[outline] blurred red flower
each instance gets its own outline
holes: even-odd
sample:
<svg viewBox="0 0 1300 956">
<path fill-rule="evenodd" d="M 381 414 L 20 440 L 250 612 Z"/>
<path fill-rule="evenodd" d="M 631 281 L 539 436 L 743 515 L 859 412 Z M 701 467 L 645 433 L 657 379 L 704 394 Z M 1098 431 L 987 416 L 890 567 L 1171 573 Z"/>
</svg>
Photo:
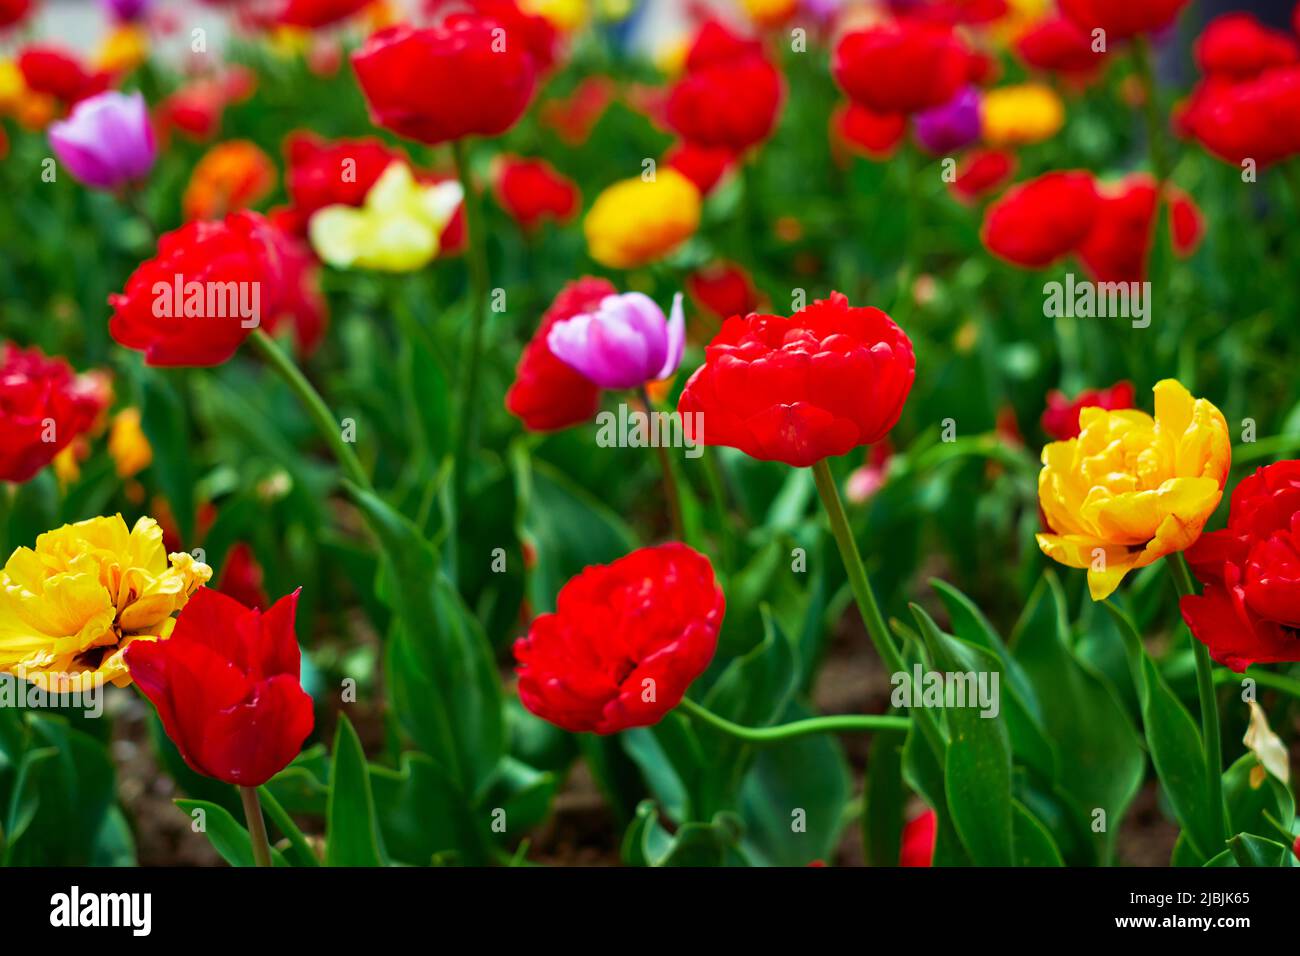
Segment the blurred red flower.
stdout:
<svg viewBox="0 0 1300 956">
<path fill-rule="evenodd" d="M 223 594 L 250 608 L 260 609 L 268 607 L 270 603 L 263 586 L 264 572 L 250 546 L 239 541 L 228 550 L 223 564 L 217 589 Z"/>
<path fill-rule="evenodd" d="M 1013 264 L 1028 268 L 1042 268 L 1072 252 L 1090 231 L 1099 201 L 1092 173 L 1085 171 L 1055 171 L 1016 185 L 987 208 L 981 231 L 982 240 L 991 253 Z"/>
<path fill-rule="evenodd" d="M 1093 39 L 1072 20 L 1059 16 L 1051 16 L 1038 21 L 1018 36 L 1013 45 L 1016 54 L 1026 66 L 1056 73 L 1082 80 L 1095 76 L 1105 61 L 1105 54 L 1093 52 Z"/>
<path fill-rule="evenodd" d="M 699 30 L 687 56 L 685 75 L 669 89 L 665 110 L 665 121 L 670 128 L 688 141 L 714 147 L 723 147 L 740 152 L 763 141 L 773 130 L 784 94 L 784 83 L 780 72 L 765 56 L 760 43 L 743 39 L 716 20 L 709 20 Z"/>
<path fill-rule="evenodd" d="M 556 97 L 543 102 L 539 111 L 539 117 L 542 124 L 551 129 L 564 144 L 573 147 L 579 146 L 586 142 L 592 130 L 613 100 L 615 88 L 613 81 L 602 75 L 584 77 L 567 98 Z"/>
<path fill-rule="evenodd" d="M 452 14 L 435 26 L 417 29 L 407 25 L 393 26 L 373 34 L 351 59 L 374 122 L 398 135 L 432 145 L 473 135 L 496 136 L 513 126 L 527 108 L 536 86 L 538 66 L 521 37 L 510 43 L 511 27 L 495 20 L 469 14 Z"/>
<path fill-rule="evenodd" d="M 968 50 L 948 26 L 916 20 L 902 19 L 847 33 L 837 43 L 832 56 L 832 73 L 836 83 L 850 98 L 877 113 L 910 113 L 948 103 L 969 79 Z"/>
<path fill-rule="evenodd" d="M 1189 0 L 1059 0 L 1060 11 L 1090 35 L 1094 29 L 1104 29 L 1108 44 L 1131 37 L 1137 34 L 1155 31 L 1171 23 Z"/>
<path fill-rule="evenodd" d="M 278 22 L 285 25 L 311 29 L 325 27 L 357 14 L 374 1 L 372 0 L 285 0 L 276 18 Z"/>
<path fill-rule="evenodd" d="M 654 724 L 679 704 L 690 684 L 706 669 L 714 654 L 726 604 L 707 556 L 676 542 L 637 550 L 608 565 L 591 566 L 565 584 L 557 596 L 555 613 L 540 615 L 514 647 L 520 699 L 529 711 L 569 731 L 605 734 Z"/>
<path fill-rule="evenodd" d="M 747 315 L 759 306 L 759 294 L 749 274 L 740 266 L 730 262 L 718 261 L 697 269 L 686 277 L 686 291 L 697 304 L 720 320 L 737 315 Z"/>
<path fill-rule="evenodd" d="M 581 195 L 575 183 L 558 172 L 544 160 L 505 155 L 498 158 L 494 171 L 493 189 L 498 203 L 525 231 L 535 230 L 545 218 L 558 222 L 568 222 L 577 212 L 581 203 Z"/>
<path fill-rule="evenodd" d="M 1253 663 L 1300 662 L 1300 461 L 1288 460 L 1262 467 L 1240 481 L 1232 493 L 1227 528 L 1203 534 L 1185 554 L 1195 575 L 1206 587 L 1203 595 L 1182 597 L 1179 608 L 1194 636 L 1207 646 L 1213 659 L 1240 673 Z"/>
<path fill-rule="evenodd" d="M 679 172 L 693 183 L 702 195 L 707 195 L 733 166 L 737 155 L 727 147 L 709 147 L 690 142 L 678 142 L 668 149 L 662 160 L 665 165 Z"/>
<path fill-rule="evenodd" d="M 965 156 L 958 167 L 954 181 L 950 185 L 951 191 L 960 199 L 970 202 L 977 200 L 990 191 L 998 187 L 1014 174 L 1017 163 L 1014 154 L 1003 150 L 983 149 L 972 151 Z"/>
<path fill-rule="evenodd" d="M 32 0 L 0 0 L 0 29 L 9 27 L 21 22 L 32 10 Z"/>
<path fill-rule="evenodd" d="M 1267 70 L 1256 77 L 1239 83 L 1216 82 L 1212 76 L 1196 88 L 1182 118 L 1182 127 L 1213 154 L 1230 163 L 1239 164 L 1250 158 L 1261 168 L 1300 153 L 1300 67 L 1291 66 Z"/>
<path fill-rule="evenodd" d="M 907 116 L 902 113 L 879 113 L 857 103 L 850 102 L 839 105 L 832 114 L 831 121 L 832 144 L 851 153 L 873 160 L 880 160 L 890 157 L 904 136 L 907 128 Z"/>
<path fill-rule="evenodd" d="M 1288 65 L 1300 60 L 1300 44 L 1289 34 L 1266 27 L 1253 16 L 1243 13 L 1231 13 L 1217 17 L 1208 24 L 1196 41 L 1194 51 L 1196 62 L 1204 73 L 1240 79 L 1250 78 L 1271 67 Z"/>
<path fill-rule="evenodd" d="M 22 349 L 8 342 L 0 353 L 0 481 L 21 483 L 30 479 L 80 435 L 90 429 L 107 406 L 108 398 L 101 381 L 91 376 L 78 376 L 64 359 L 46 357 L 38 348 Z"/>
<path fill-rule="evenodd" d="M 224 110 L 228 105 L 246 100 L 254 93 L 256 85 L 255 75 L 245 67 L 229 67 L 220 74 L 193 81 L 170 95 L 158 106 L 157 117 L 162 132 L 168 133 L 174 128 L 192 140 L 205 141 L 215 136 L 219 129 Z"/>
<path fill-rule="evenodd" d="M 280 294 L 277 307 L 263 318 L 262 326 L 269 334 L 276 335 L 287 322 L 291 327 L 299 356 L 304 357 L 311 355 L 323 341 L 329 322 L 329 308 L 327 300 L 320 290 L 320 262 L 306 241 L 277 227 L 274 232 L 281 270 Z"/>
<path fill-rule="evenodd" d="M 405 155 L 374 138 L 328 141 L 308 131 L 291 132 L 284 140 L 284 151 L 287 162 L 285 181 L 297 232 L 305 234 L 307 223 L 313 213 L 326 206 L 337 204 L 360 207 L 370 189 L 393 161 L 407 162 Z"/>
<path fill-rule="evenodd" d="M 880 440 L 896 424 L 915 377 L 915 358 L 910 338 L 881 309 L 851 307 L 844 295 L 834 292 L 829 299 L 812 303 L 789 318 L 757 313 L 729 318 L 707 347 L 705 361 L 688 380 L 677 405 L 688 436 L 707 445 L 734 447 L 757 459 L 781 461 L 800 468 Z M 702 413 L 703 435 L 697 433 L 695 413 Z"/>
<path fill-rule="evenodd" d="M 599 408 L 601 389 L 551 353 L 547 340 L 551 327 L 558 322 L 595 309 L 604 298 L 617 294 L 617 289 L 607 280 L 586 276 L 565 286 L 544 314 L 538 329 L 524 351 L 516 367 L 515 380 L 506 394 L 505 407 L 531 431 L 550 431 L 566 428 L 591 419 Z"/>
<path fill-rule="evenodd" d="M 29 44 L 19 54 L 17 62 L 25 84 L 31 91 L 52 96 L 66 107 L 108 89 L 112 77 L 107 73 L 87 69 L 75 54 L 51 45 Z"/>
<path fill-rule="evenodd" d="M 424 7 L 426 15 L 436 19 L 447 13 L 454 14 L 468 7 L 474 15 L 494 21 L 504 28 L 510 40 L 522 40 L 538 71 L 545 72 L 553 66 L 559 55 L 559 36 L 556 29 L 548 19 L 527 9 L 516 0 L 426 0 Z"/>
<path fill-rule="evenodd" d="M 1140 281 L 1145 278 L 1155 225 L 1156 187 L 1154 178 L 1146 174 L 1133 174 L 1114 186 L 1100 189 L 1091 228 L 1076 250 L 1080 260 L 1095 281 Z M 1165 186 L 1170 209 L 1173 249 L 1179 256 L 1186 256 L 1195 250 L 1204 232 L 1203 220 L 1198 208 L 1187 195 L 1171 186 Z"/>
<path fill-rule="evenodd" d="M 247 609 L 237 601 L 209 588 L 199 588 L 181 613 L 170 638 L 154 641 L 136 639 L 127 649 L 126 662 L 135 683 L 156 708 L 164 728 L 188 766 L 199 773 L 243 788 L 260 786 L 294 760 L 314 724 L 312 701 L 300 685 L 300 652 L 293 627 L 298 591 L 280 600 L 265 613 Z"/>
<path fill-rule="evenodd" d="M 933 810 L 927 809 L 906 823 L 902 833 L 899 864 L 902 867 L 931 867 L 936 843 L 937 829 L 937 817 Z"/>
<path fill-rule="evenodd" d="M 160 237 L 156 256 L 140 264 L 129 277 L 122 293 L 110 295 L 109 302 L 114 311 L 109 324 L 110 333 L 119 344 L 144 352 L 146 363 L 153 366 L 212 366 L 228 360 L 261 319 L 274 314 L 280 305 L 282 268 L 275 228 L 258 214 L 246 211 L 231 214 L 223 221 L 195 221 Z M 239 307 L 255 305 L 257 315 L 242 315 Z"/>
<path fill-rule="evenodd" d="M 1080 435 L 1079 412 L 1085 407 L 1097 407 L 1110 410 L 1134 408 L 1135 389 L 1130 381 L 1121 381 L 1105 389 L 1088 389 L 1081 392 L 1073 399 L 1068 398 L 1062 391 L 1054 389 L 1049 391 L 1041 421 L 1044 430 L 1054 441 L 1064 441 Z"/>
</svg>

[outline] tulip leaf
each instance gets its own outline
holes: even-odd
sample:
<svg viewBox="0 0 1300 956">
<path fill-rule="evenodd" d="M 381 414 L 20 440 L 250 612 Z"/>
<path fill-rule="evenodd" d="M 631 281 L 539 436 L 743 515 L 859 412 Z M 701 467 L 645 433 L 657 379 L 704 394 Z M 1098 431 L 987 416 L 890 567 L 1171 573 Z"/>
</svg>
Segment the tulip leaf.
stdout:
<svg viewBox="0 0 1300 956">
<path fill-rule="evenodd" d="M 945 708 L 949 737 L 944 762 L 944 787 L 954 826 L 976 865 L 1010 866 L 1014 859 L 1011 802 L 1011 744 L 1001 712 L 985 717 L 977 702 L 966 700 L 961 705 Z M 945 675 L 945 691 L 952 680 L 961 681 L 965 675 L 972 679 L 966 686 L 973 686 L 974 680 L 1000 671 L 994 657 L 987 651 L 943 634 L 924 610 L 915 605 L 910 606 L 935 670 Z"/>
<path fill-rule="evenodd" d="M 1064 863 L 1060 852 L 1048 829 L 1018 800 L 1012 799 L 1013 830 L 1015 850 L 1015 865 L 1023 867 L 1062 867 Z"/>
<path fill-rule="evenodd" d="M 936 814 L 937 820 L 933 866 L 970 866 L 971 860 L 954 827 L 944 790 L 943 768 L 915 721 L 909 729 L 903 750 L 903 772 L 905 781 L 919 794 Z"/>
<path fill-rule="evenodd" d="M 233 867 L 255 867 L 255 861 L 252 850 L 250 835 L 243 825 L 224 807 L 207 800 L 177 799 L 173 802 L 190 818 L 192 828 L 200 828 L 219 855 Z M 289 866 L 278 850 L 271 847 L 272 864 L 277 867 Z"/>
<path fill-rule="evenodd" d="M 1223 774 L 1223 786 L 1230 832 L 1274 832 L 1270 817 L 1289 832 L 1295 818 L 1295 801 L 1288 787 L 1264 770 L 1253 753 L 1247 752 L 1236 761 Z"/>
<path fill-rule="evenodd" d="M 1216 815 L 1211 812 L 1208 771 L 1205 762 L 1200 732 L 1190 713 L 1169 687 L 1143 648 L 1140 636 L 1127 616 L 1108 600 L 1105 605 L 1123 636 L 1130 655 L 1130 666 L 1138 675 L 1139 700 L 1147 743 L 1155 769 L 1175 815 L 1187 834 L 1191 848 L 1204 860 L 1220 852 L 1223 836 L 1215 833 Z"/>
<path fill-rule="evenodd" d="M 401 755 L 400 771 L 374 765 L 368 769 L 385 850 L 393 860 L 409 865 L 427 865 L 435 857 L 452 857 L 458 862 L 477 865 L 489 862 L 489 841 L 485 833 L 487 819 L 476 817 L 442 767 L 425 754 L 408 752 Z"/>
<path fill-rule="evenodd" d="M 1229 850 L 1240 867 L 1276 867 L 1289 866 L 1292 855 L 1291 848 L 1274 840 L 1247 833 L 1239 833 L 1228 840 Z"/>
<path fill-rule="evenodd" d="M 340 714 L 335 738 L 327 815 L 327 839 L 325 861 L 327 866 L 380 866 L 384 864 L 384 855 L 365 756 L 359 739 L 346 715 Z"/>
<path fill-rule="evenodd" d="M 862 827 L 865 857 L 870 866 L 896 866 L 899 860 L 904 819 L 906 794 L 902 777 L 902 760 L 905 735 L 897 732 L 877 732 L 873 737 L 867 768 L 863 804 Z"/>
<path fill-rule="evenodd" d="M 714 867 L 746 862 L 735 846 L 740 826 L 733 814 L 719 814 L 710 822 L 694 822 L 683 824 L 671 833 L 660 823 L 657 808 L 653 800 L 645 800 L 638 805 L 635 817 L 624 837 L 622 851 L 624 862 L 633 866 L 668 867 Z"/>
</svg>

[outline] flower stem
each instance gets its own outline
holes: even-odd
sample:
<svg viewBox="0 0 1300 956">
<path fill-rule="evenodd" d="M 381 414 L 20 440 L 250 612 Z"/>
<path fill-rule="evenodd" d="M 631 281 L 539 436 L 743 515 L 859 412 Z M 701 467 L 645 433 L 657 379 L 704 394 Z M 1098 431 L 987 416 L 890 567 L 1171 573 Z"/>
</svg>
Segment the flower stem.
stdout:
<svg viewBox="0 0 1300 956">
<path fill-rule="evenodd" d="M 349 443 L 343 441 L 341 427 L 320 395 L 289 356 L 262 329 L 256 329 L 250 337 L 254 347 L 296 394 L 305 407 L 321 435 L 330 446 L 339 464 L 349 480 L 366 490 L 372 490 L 368 475 Z"/>
<path fill-rule="evenodd" d="M 272 863 L 266 828 L 256 788 L 240 786 L 239 790 L 248 826 L 253 855 L 256 865 L 260 867 L 271 867 Z"/>
<path fill-rule="evenodd" d="M 860 612 L 869 635 L 887 668 L 893 673 L 905 672 L 906 668 L 901 654 L 894 644 L 875 598 L 828 463 L 823 459 L 814 464 L 812 468 L 817 488 L 826 512 Z"/>
<path fill-rule="evenodd" d="M 679 706 L 692 716 L 729 735 L 753 744 L 771 744 L 813 734 L 844 732 L 872 732 L 890 730 L 906 730 L 910 725 L 909 717 L 890 715 L 840 715 L 811 718 L 771 727 L 755 728 L 734 723 L 716 714 L 686 696 Z"/>
<path fill-rule="evenodd" d="M 660 442 L 655 444 L 655 448 L 662 472 L 664 490 L 670 518 L 672 533 L 675 540 L 684 541 L 684 526 L 679 491 L 667 448 Z M 639 393 L 649 415 L 655 415 L 655 407 L 647 389 L 643 386 Z"/>
<path fill-rule="evenodd" d="M 462 188 L 467 230 L 467 260 L 470 274 L 471 310 L 470 338 L 460 399 L 460 426 L 457 432 L 454 455 L 455 467 L 454 478 L 455 506 L 462 509 L 467 478 L 468 460 L 478 423 L 478 396 L 484 329 L 488 300 L 488 271 L 481 205 L 470 175 L 466 142 L 462 138 L 452 143 L 457 173 Z"/>
<path fill-rule="evenodd" d="M 255 791 L 265 806 L 266 814 L 298 853 L 299 857 L 307 861 L 309 865 L 319 865 L 319 860 L 303 833 L 265 785 Z"/>
<path fill-rule="evenodd" d="M 1155 177 L 1162 188 L 1169 176 L 1170 169 L 1162 120 L 1157 99 L 1157 90 L 1150 46 L 1146 38 L 1139 35 L 1133 38 L 1132 53 L 1134 68 L 1142 84 L 1144 113 L 1149 152 Z"/>
<path fill-rule="evenodd" d="M 1221 739 L 1212 665 L 1207 646 L 1193 635 L 1192 640 L 1196 666 L 1198 691 L 1202 721 L 1202 733 L 1212 815 L 1225 842 L 1229 836 L 1225 819 L 1222 785 Z M 1166 557 L 1179 596 L 1193 596 L 1197 592 L 1185 559 L 1179 551 Z"/>
</svg>

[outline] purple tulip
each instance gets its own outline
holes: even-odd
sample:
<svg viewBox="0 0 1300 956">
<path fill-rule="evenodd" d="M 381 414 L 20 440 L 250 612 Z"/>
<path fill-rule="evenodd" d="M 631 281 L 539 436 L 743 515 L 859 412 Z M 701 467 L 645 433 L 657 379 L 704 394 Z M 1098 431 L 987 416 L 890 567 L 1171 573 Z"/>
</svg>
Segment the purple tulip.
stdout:
<svg viewBox="0 0 1300 956">
<path fill-rule="evenodd" d="M 605 297 L 594 312 L 580 314 L 556 323 L 548 333 L 547 344 L 554 355 L 598 386 L 607 389 L 637 388 L 648 382 L 666 378 L 676 370 L 682 358 L 685 344 L 685 324 L 681 292 L 674 296 L 670 320 L 652 299 L 640 292 Z"/>
<path fill-rule="evenodd" d="M 102 4 L 115 19 L 120 22 L 132 22 L 143 18 L 152 4 L 152 0 L 101 0 Z"/>
<path fill-rule="evenodd" d="M 78 102 L 68 119 L 50 124 L 49 142 L 59 162 L 67 168 L 76 179 L 91 187 L 112 190 L 129 181 L 142 178 L 149 172 L 156 158 L 156 144 L 145 100 L 139 91 L 129 95 L 114 91 L 107 91 Z"/>
<path fill-rule="evenodd" d="M 922 147 L 935 156 L 961 148 L 977 140 L 981 133 L 980 97 L 976 88 L 968 86 L 947 103 L 916 114 L 913 120 L 914 135 Z"/>
</svg>

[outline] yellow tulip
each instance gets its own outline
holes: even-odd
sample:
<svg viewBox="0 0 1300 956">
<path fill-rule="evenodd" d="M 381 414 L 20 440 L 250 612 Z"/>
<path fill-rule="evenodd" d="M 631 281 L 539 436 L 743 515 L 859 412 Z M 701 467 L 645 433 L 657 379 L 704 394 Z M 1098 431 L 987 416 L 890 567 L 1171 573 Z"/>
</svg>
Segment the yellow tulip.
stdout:
<svg viewBox="0 0 1300 956">
<path fill-rule="evenodd" d="M 798 7 L 798 0 L 741 0 L 741 6 L 750 20 L 762 27 L 776 26 L 784 22 L 794 14 Z"/>
<path fill-rule="evenodd" d="M 120 478 L 130 478 L 142 471 L 151 464 L 153 457 L 152 448 L 142 428 L 141 415 L 139 408 L 125 408 L 114 417 L 109 434 L 108 445 L 109 452 L 115 463 L 117 473 Z"/>
<path fill-rule="evenodd" d="M 139 67 L 147 60 L 150 48 L 148 32 L 139 25 L 126 23 L 118 26 L 109 33 L 96 53 L 95 68 L 113 73 L 128 73 Z"/>
<path fill-rule="evenodd" d="M 1049 532 L 1037 535 L 1037 542 L 1045 554 L 1068 567 L 1087 568 L 1091 597 L 1099 602 L 1112 594 L 1127 573 L 1194 544 L 1220 500 L 1230 465 L 1231 451 L 1226 421 L 1220 410 L 1206 399 L 1194 399 L 1180 383 L 1168 378 L 1155 385 L 1155 417 L 1133 409 L 1110 411 L 1092 407 L 1080 411 L 1080 437 L 1046 445 L 1042 453 L 1043 468 L 1039 476 L 1039 501 Z"/>
<path fill-rule="evenodd" d="M 211 568 L 184 553 L 166 555 L 161 528 L 153 518 L 142 517 L 129 532 L 121 515 L 93 518 L 39 535 L 34 549 L 22 547 L 15 550 L 0 573 L 0 673 L 14 673 L 54 691 L 82 690 L 106 680 L 123 687 L 131 682 L 124 660 L 124 649 L 135 640 L 155 640 L 169 636 L 174 625 L 173 614 L 183 608 L 192 594 L 212 576 Z"/>
<path fill-rule="evenodd" d="M 700 193 L 692 182 L 673 169 L 659 169 L 654 179 L 647 181 L 638 177 L 614 183 L 599 195 L 585 218 L 584 227 L 589 253 L 594 260 L 610 268 L 636 268 L 666 256 L 697 231 L 701 211 Z"/>
<path fill-rule="evenodd" d="M 990 145 L 996 147 L 1010 147 L 1028 145 L 1043 141 L 1055 135 L 1063 125 L 1065 113 L 1061 99 L 1049 86 L 1033 83 L 992 88 L 984 93 L 981 107 L 983 138 Z"/>
<path fill-rule="evenodd" d="M 427 265 L 439 252 L 441 234 L 462 202 L 462 190 L 457 182 L 444 182 L 432 185 L 419 183 L 405 163 L 393 162 L 370 188 L 361 209 L 339 204 L 325 207 L 314 214 L 309 223 L 309 236 L 313 247 L 322 260 L 339 268 L 359 268 L 391 272 L 413 271 Z"/>
<path fill-rule="evenodd" d="M 589 17 L 588 0 L 521 0 L 520 7 L 527 13 L 542 17 L 557 31 L 567 34 L 572 33 L 582 27 Z"/>
</svg>

